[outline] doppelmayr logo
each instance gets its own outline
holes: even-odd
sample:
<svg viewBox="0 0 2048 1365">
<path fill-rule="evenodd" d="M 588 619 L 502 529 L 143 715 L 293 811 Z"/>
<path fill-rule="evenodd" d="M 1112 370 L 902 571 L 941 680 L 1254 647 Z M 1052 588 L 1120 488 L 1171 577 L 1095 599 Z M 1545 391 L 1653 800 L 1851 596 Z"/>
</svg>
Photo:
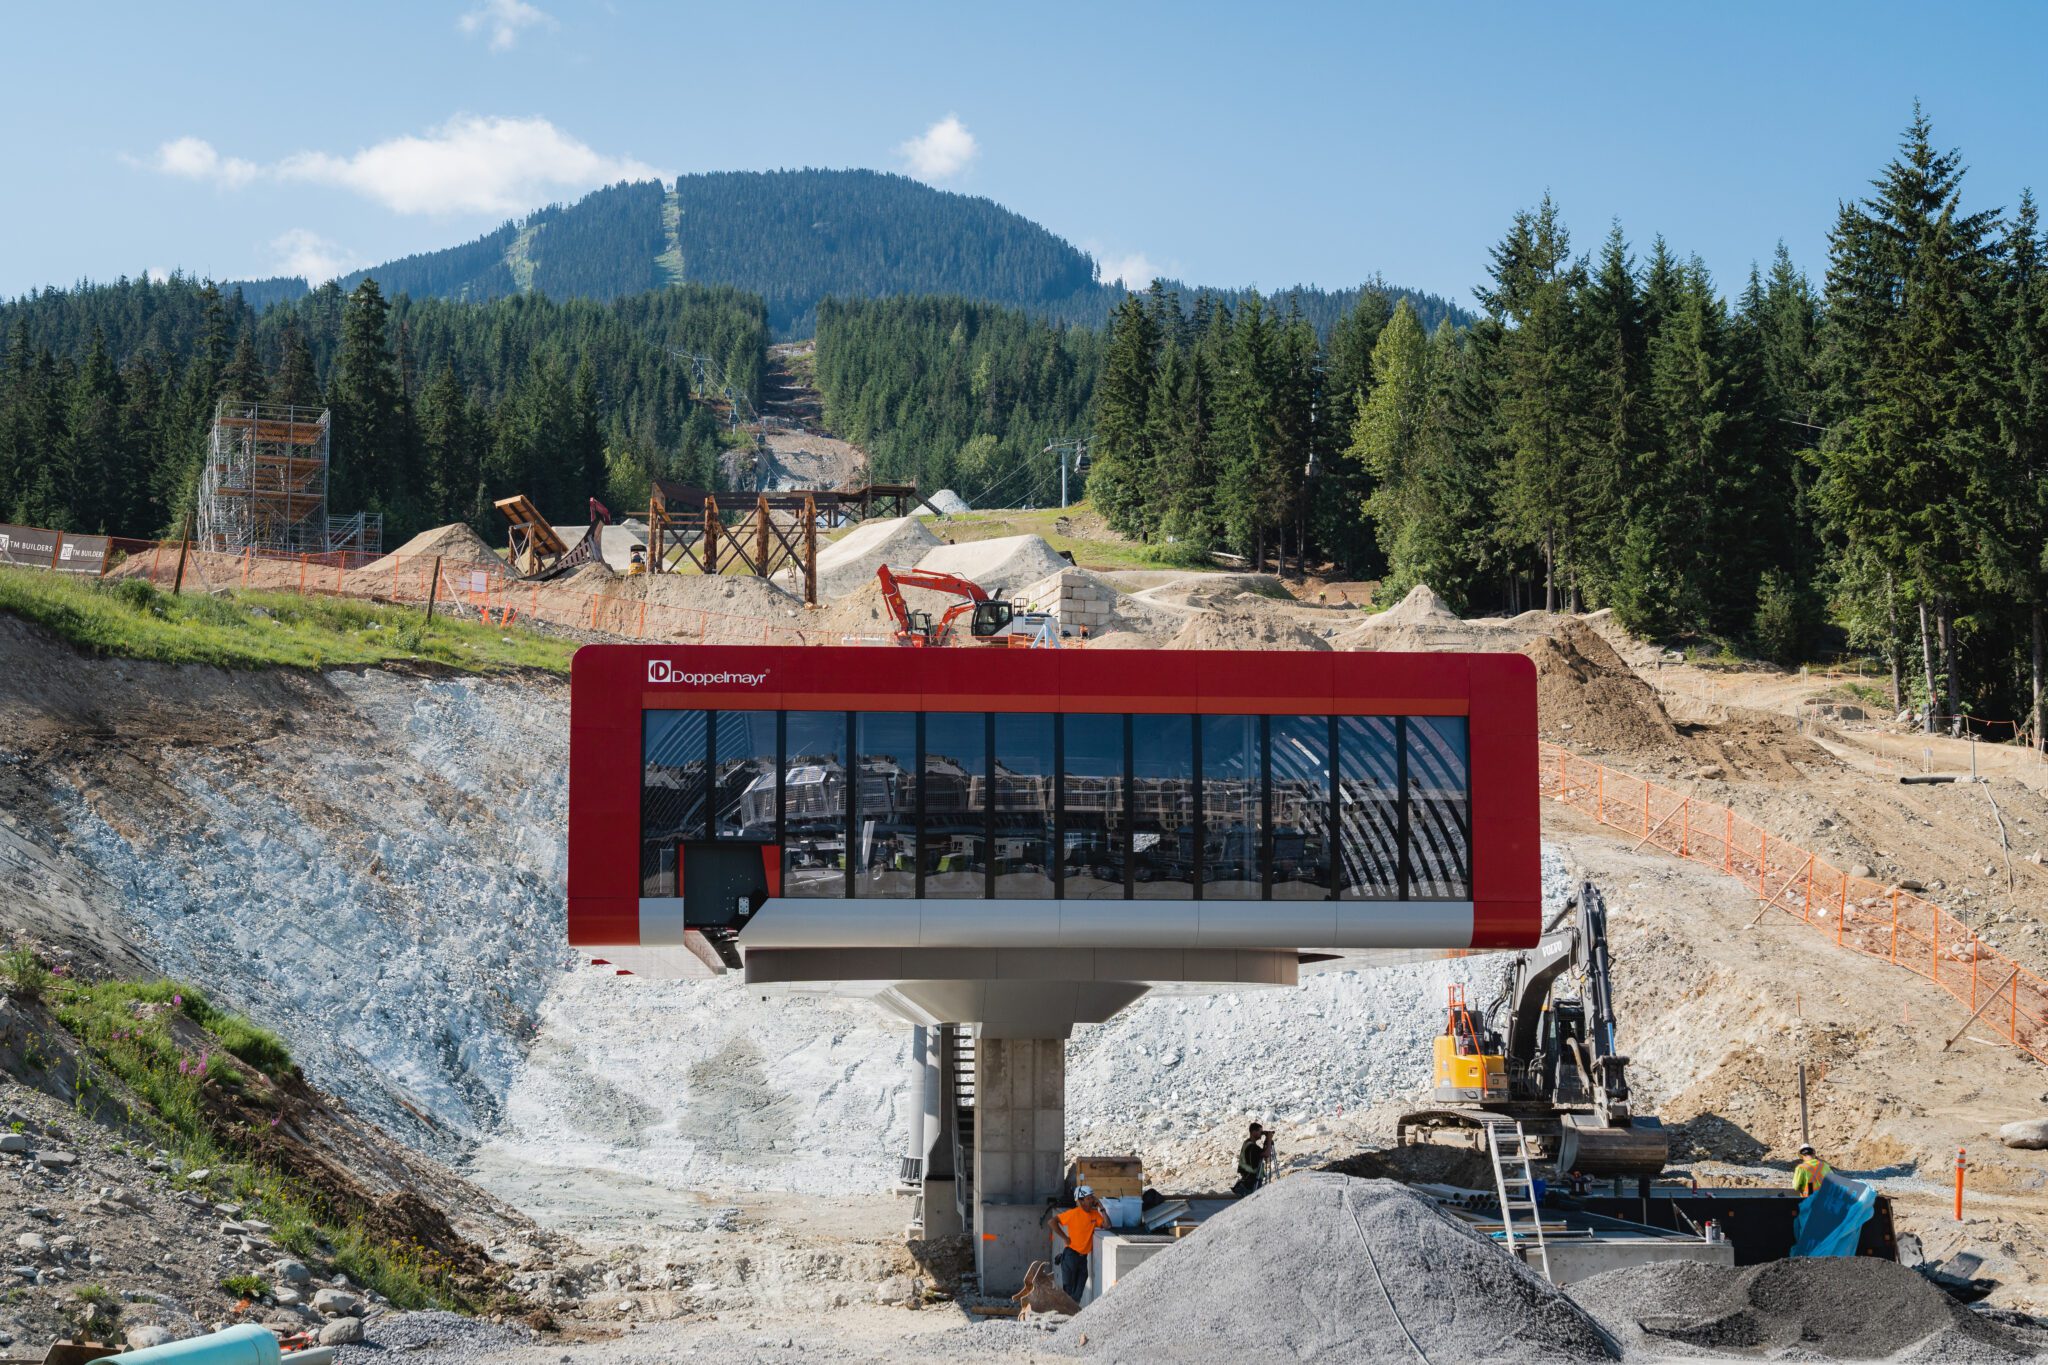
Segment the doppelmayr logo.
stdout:
<svg viewBox="0 0 2048 1365">
<path fill-rule="evenodd" d="M 734 686 L 757 687 L 765 683 L 769 672 L 751 673 L 726 671 L 714 672 L 694 672 L 681 670 L 672 662 L 658 659 L 648 661 L 647 680 L 653 684 L 695 686 Z"/>
</svg>

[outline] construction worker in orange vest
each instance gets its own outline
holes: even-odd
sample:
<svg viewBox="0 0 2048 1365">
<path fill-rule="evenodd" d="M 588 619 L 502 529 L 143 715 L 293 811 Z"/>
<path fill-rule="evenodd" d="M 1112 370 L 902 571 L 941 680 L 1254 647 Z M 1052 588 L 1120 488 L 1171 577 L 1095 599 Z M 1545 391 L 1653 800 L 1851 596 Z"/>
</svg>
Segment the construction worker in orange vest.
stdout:
<svg viewBox="0 0 2048 1365">
<path fill-rule="evenodd" d="M 1802 1144 L 1798 1149 L 1800 1160 L 1795 1168 L 1793 1182 L 1795 1193 L 1802 1198 L 1812 1194 L 1831 1171 L 1831 1167 L 1816 1156 L 1815 1149 L 1809 1144 Z"/>
<path fill-rule="evenodd" d="M 1078 1302 L 1085 1291 L 1090 1273 L 1090 1255 L 1096 1231 L 1109 1226 L 1110 1221 L 1101 1202 L 1087 1184 L 1080 1184 L 1074 1189 L 1075 1207 L 1057 1216 L 1054 1229 L 1063 1244 L 1056 1257 L 1063 1290 Z"/>
</svg>

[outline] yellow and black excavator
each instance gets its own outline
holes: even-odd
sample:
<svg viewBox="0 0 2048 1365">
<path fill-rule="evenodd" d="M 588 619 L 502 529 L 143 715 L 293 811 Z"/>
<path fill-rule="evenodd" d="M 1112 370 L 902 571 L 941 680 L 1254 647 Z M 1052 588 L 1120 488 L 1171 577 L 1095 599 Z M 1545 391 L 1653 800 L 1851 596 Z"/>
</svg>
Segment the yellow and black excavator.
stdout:
<svg viewBox="0 0 2048 1365">
<path fill-rule="evenodd" d="M 1436 1107 L 1402 1116 L 1396 1129 L 1403 1143 L 1448 1130 L 1481 1130 L 1489 1120 L 1516 1119 L 1536 1146 L 1533 1155 L 1554 1161 L 1560 1173 L 1576 1170 L 1588 1176 L 1656 1176 L 1667 1162 L 1670 1144 L 1657 1118 L 1634 1113 L 1626 1073 L 1629 1059 L 1618 1051 L 1603 897 L 1589 881 L 1550 923 L 1536 947 L 1512 957 L 1504 988 L 1482 1017 L 1467 1008 L 1461 987 L 1452 986 L 1446 1031 L 1434 1041 Z M 1556 990 L 1561 977 L 1577 988 L 1571 994 Z"/>
</svg>

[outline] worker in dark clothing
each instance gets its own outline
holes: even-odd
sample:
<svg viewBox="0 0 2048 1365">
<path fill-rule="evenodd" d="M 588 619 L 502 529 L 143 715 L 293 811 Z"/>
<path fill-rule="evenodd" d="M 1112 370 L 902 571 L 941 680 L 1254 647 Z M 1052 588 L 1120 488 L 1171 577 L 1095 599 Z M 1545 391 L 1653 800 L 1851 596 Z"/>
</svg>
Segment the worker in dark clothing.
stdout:
<svg viewBox="0 0 2048 1365">
<path fill-rule="evenodd" d="M 1263 1183 L 1264 1173 L 1274 1154 L 1274 1134 L 1254 1121 L 1249 1128 L 1249 1136 L 1241 1146 L 1236 1168 L 1237 1180 L 1232 1190 L 1234 1196 L 1243 1197 L 1253 1192 Z"/>
<path fill-rule="evenodd" d="M 1082 1184 L 1075 1188 L 1076 1207 L 1057 1216 L 1054 1229 L 1062 1244 L 1056 1258 L 1061 1278 L 1061 1286 L 1070 1297 L 1079 1303 L 1089 1280 L 1091 1246 L 1097 1231 L 1108 1226 L 1110 1221 L 1101 1203 L 1089 1186 Z"/>
</svg>

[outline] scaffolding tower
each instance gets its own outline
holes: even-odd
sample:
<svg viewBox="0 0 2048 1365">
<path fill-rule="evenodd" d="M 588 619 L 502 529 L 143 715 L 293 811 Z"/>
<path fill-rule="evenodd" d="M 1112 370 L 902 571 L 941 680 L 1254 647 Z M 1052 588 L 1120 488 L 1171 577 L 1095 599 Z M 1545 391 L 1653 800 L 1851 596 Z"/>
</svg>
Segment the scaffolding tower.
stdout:
<svg viewBox="0 0 2048 1365">
<path fill-rule="evenodd" d="M 328 494 L 330 414 L 324 409 L 249 403 L 225 399 L 218 401 L 202 475 L 196 519 L 196 545 L 200 549 L 233 553 L 249 550 L 293 555 L 326 553 L 337 550 L 376 553 L 381 547 L 381 515 L 360 512 L 341 520 L 329 517 Z"/>
</svg>

